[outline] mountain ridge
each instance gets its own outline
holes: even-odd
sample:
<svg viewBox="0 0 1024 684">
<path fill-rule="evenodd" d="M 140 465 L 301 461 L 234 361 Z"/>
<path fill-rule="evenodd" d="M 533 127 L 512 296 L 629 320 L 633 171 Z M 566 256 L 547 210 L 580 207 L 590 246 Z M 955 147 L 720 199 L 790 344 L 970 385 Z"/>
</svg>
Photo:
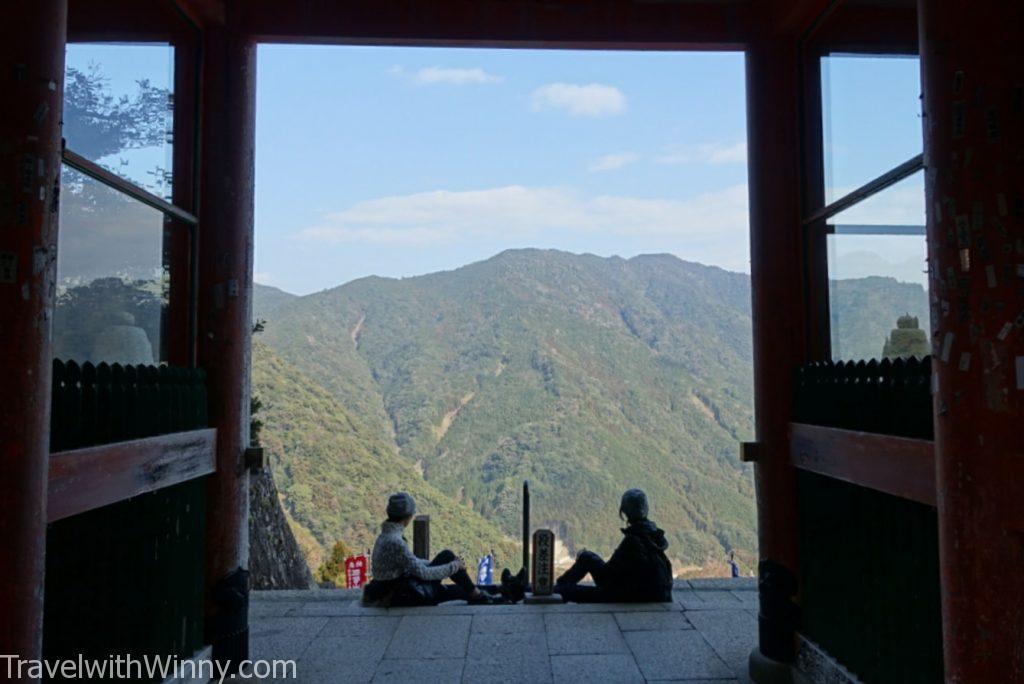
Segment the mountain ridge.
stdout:
<svg viewBox="0 0 1024 684">
<path fill-rule="evenodd" d="M 703 528 L 716 528 L 728 545 L 752 555 L 752 483 L 733 453 L 735 435 L 750 433 L 749 382 L 733 372 L 731 393 L 666 380 L 677 369 L 721 374 L 741 364 L 736 354 L 750 354 L 743 309 L 749 300 L 741 275 L 660 255 L 612 259 L 547 250 L 514 250 L 450 271 L 398 279 L 364 278 L 294 300 L 267 324 L 264 341 L 380 435 L 391 437 L 397 452 L 424 473 L 425 480 L 495 523 L 508 536 L 517 532 L 520 481 L 532 479 L 537 519 L 555 528 L 569 548 L 610 545 L 617 534 L 614 512 L 620 491 L 660 467 L 661 454 L 674 452 L 670 486 L 649 482 L 655 512 L 661 504 L 665 516 L 689 521 L 675 536 L 681 563 L 703 565 L 723 550 Z M 681 338 L 703 335 L 698 329 L 686 334 L 665 324 L 666 316 L 685 311 L 707 317 L 709 306 L 683 302 L 671 294 L 680 278 L 692 280 L 690 290 L 699 289 L 709 277 L 735 281 L 714 286 L 732 300 L 733 312 L 723 318 L 720 336 L 732 345 L 707 353 L 697 345 L 680 346 Z M 702 445 L 684 429 L 675 429 L 674 441 L 649 437 L 657 422 L 671 423 L 680 417 L 715 433 L 714 446 Z M 713 490 L 730 505 L 730 515 L 712 516 L 706 499 Z M 658 386 L 658 419 L 648 407 L 651 398 L 645 385 Z M 703 491 L 682 507 L 675 491 Z M 691 459 L 691 473 L 681 472 L 679 460 Z M 350 335 L 362 320 L 358 346 Z M 713 455 L 706 461 L 682 453 Z M 620 463 L 632 451 L 632 466 Z M 563 515 L 567 498 L 572 515 Z"/>
</svg>

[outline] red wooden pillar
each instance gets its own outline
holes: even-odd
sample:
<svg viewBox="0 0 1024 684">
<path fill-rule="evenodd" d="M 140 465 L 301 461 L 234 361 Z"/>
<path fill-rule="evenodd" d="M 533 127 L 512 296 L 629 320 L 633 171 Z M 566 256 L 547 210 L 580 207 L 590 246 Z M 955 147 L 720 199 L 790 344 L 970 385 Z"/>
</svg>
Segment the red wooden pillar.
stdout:
<svg viewBox="0 0 1024 684">
<path fill-rule="evenodd" d="M 797 579 L 797 520 L 795 494 L 795 473 L 789 459 L 788 424 L 792 416 L 792 386 L 795 366 L 805 360 L 806 339 L 800 207 L 797 40 L 777 35 L 763 35 L 748 46 L 746 57 L 747 116 L 749 180 L 756 439 L 759 445 L 755 468 L 760 562 L 759 567 L 760 612 L 759 617 L 759 646 L 761 654 L 775 661 L 791 662 L 794 648 L 795 607 L 792 601 Z"/>
<path fill-rule="evenodd" d="M 209 483 L 206 538 L 207 633 L 215 659 L 238 661 L 246 657 L 248 649 L 247 610 L 248 580 L 244 571 L 248 566 L 248 474 L 243 461 L 249 438 L 249 378 L 253 244 L 253 214 L 255 79 L 255 44 L 225 27 L 210 27 L 204 39 L 201 105 L 201 170 L 198 257 L 197 357 L 199 365 L 207 370 L 210 424 L 217 429 L 217 470 Z"/>
<path fill-rule="evenodd" d="M 67 11 L 65 0 L 39 0 L 5 5 L 0 50 L 0 90 L 4 106 L 0 107 L 0 313 L 0 385 L 3 395 L 0 417 L 0 536 L 6 549 L 0 554 L 0 653 L 38 659 L 41 651 L 51 367 L 51 323 L 55 295 L 62 100 Z"/>
<path fill-rule="evenodd" d="M 1024 413 L 1024 2 L 940 2 L 936 0 L 918 3 L 924 112 L 927 218 L 935 371 L 936 453 L 945 669 L 950 682 L 1024 681 L 1024 433 L 1021 426 Z"/>
</svg>

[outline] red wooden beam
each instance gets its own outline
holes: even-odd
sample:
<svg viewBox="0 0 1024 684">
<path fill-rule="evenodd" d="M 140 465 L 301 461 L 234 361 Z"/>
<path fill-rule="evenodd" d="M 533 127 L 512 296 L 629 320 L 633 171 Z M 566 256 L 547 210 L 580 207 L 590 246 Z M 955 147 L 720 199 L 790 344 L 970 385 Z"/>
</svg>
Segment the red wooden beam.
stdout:
<svg viewBox="0 0 1024 684">
<path fill-rule="evenodd" d="M 0 313 L 0 387 L 3 393 L 0 421 L 0 531 L 5 549 L 0 555 L 0 654 L 16 654 L 24 659 L 40 658 L 41 648 L 44 572 L 47 457 L 49 448 L 51 357 L 51 322 L 55 299 L 62 100 L 67 9 L 64 0 L 5 3 L 0 51 L 0 88 L 3 104 L 0 108 Z"/>
<path fill-rule="evenodd" d="M 814 30 L 835 7 L 840 0 L 777 0 L 773 3 L 775 8 L 772 14 L 771 29 L 778 33 L 795 36 L 806 36 Z"/>
<path fill-rule="evenodd" d="M 515 0 L 350 0 L 342 3 L 323 0 L 248 0 L 230 7 L 242 30 L 259 41 L 352 44 L 594 48 L 665 49 L 739 49 L 748 39 L 748 2 L 636 2 L 628 0 Z"/>
<path fill-rule="evenodd" d="M 50 455 L 47 519 L 49 523 L 212 473 L 215 469 L 216 429 L 205 429 L 158 436 L 56 453 Z"/>
<path fill-rule="evenodd" d="M 792 369 L 808 360 L 806 311 L 803 305 L 804 280 L 802 232 L 800 222 L 800 160 L 798 36 L 774 32 L 756 36 L 746 52 L 746 73 L 751 271 L 754 355 L 755 431 L 760 453 L 755 468 L 762 609 L 759 618 L 759 655 L 775 661 L 792 662 L 795 649 L 795 623 L 791 603 L 798 579 L 798 541 L 795 472 L 789 459 L 788 424 L 792 414 Z M 773 25 L 768 6 L 757 19 L 762 27 Z"/>
<path fill-rule="evenodd" d="M 823 52 L 844 52 L 915 55 L 918 50 L 917 14 L 916 2 L 912 0 L 885 4 L 863 4 L 847 0 L 838 4 L 830 11 L 826 12 L 820 22 L 812 28 L 804 40 Z"/>
<path fill-rule="evenodd" d="M 218 429 L 217 474 L 209 479 L 205 554 L 207 638 L 216 660 L 236 665 L 249 654 L 245 605 L 231 598 L 248 590 L 238 570 L 248 568 L 248 476 L 243 455 L 249 444 L 250 399 L 249 378 L 253 252 L 255 109 L 255 43 L 230 28 L 213 27 L 205 31 L 202 69 L 198 265 L 197 360 L 207 372 L 210 424 Z"/>
<path fill-rule="evenodd" d="M 203 29 L 213 26 L 223 25 L 226 20 L 226 10 L 224 0 L 173 0 L 178 9 L 193 23 L 199 28 Z"/>
<path fill-rule="evenodd" d="M 195 33 L 196 28 L 190 17 L 169 1 L 153 2 L 140 2 L 136 0 L 68 0 L 68 42 L 98 42 L 121 41 L 162 42 L 174 43 Z"/>
<path fill-rule="evenodd" d="M 795 423 L 790 424 L 791 459 L 795 467 L 889 494 L 932 506 L 936 504 L 934 443 L 930 441 Z"/>
</svg>

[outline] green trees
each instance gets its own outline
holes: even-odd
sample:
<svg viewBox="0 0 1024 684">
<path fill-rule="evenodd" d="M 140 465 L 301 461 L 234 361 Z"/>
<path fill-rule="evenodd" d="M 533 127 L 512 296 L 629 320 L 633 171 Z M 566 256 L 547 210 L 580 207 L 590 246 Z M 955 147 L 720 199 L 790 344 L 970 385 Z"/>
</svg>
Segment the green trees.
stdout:
<svg viewBox="0 0 1024 684">
<path fill-rule="evenodd" d="M 667 530 L 675 567 L 695 573 L 720 562 L 730 548 L 745 568 L 756 564 L 754 491 L 750 467 L 739 462 L 737 442 L 751 437 L 753 431 L 750 296 L 749 276 L 683 261 L 671 255 L 648 255 L 627 260 L 540 250 L 515 250 L 448 272 L 398 280 L 371 277 L 301 298 L 257 287 L 255 304 L 271 314 L 254 354 L 254 385 L 264 402 L 265 439 L 285 501 L 294 518 L 324 544 L 340 539 L 366 549 L 378 530 L 385 495 L 399 489 L 409 490 L 432 519 L 434 549 L 450 547 L 469 558 L 496 550 L 498 566 L 514 566 L 522 479 L 531 480 L 534 525 L 555 530 L 563 557 L 584 546 L 607 554 L 620 537 L 616 511 L 621 491 L 634 486 L 648 490 L 654 518 Z M 880 313 L 920 297 L 920 286 L 877 278 L 845 282 L 835 308 L 845 335 L 877 353 Z"/>
<path fill-rule="evenodd" d="M 86 70 L 67 67 L 64 97 L 64 135 L 72 143 L 75 151 L 90 159 L 96 160 L 128 149 L 155 146 L 164 142 L 168 130 L 170 107 L 170 95 L 167 89 L 154 86 L 148 79 L 138 80 L 135 94 L 114 97 L 99 65 L 91 64 Z"/>
<path fill-rule="evenodd" d="M 343 589 L 346 585 L 345 564 L 346 558 L 354 554 L 341 540 L 335 542 L 331 549 L 331 553 L 318 570 L 316 576 L 316 580 L 321 583 L 328 583 Z"/>
<path fill-rule="evenodd" d="M 252 385 L 263 401 L 260 416 L 264 423 L 261 440 L 286 510 L 294 523 L 324 548 L 343 538 L 348 549 L 361 551 L 370 548 L 380 528 L 388 495 L 401 489 L 410 492 L 416 500 L 420 511 L 432 515 L 432 540 L 436 548 L 462 549 L 467 556 L 479 549 L 495 548 L 505 559 L 515 556 L 515 544 L 477 513 L 435 488 L 382 436 L 366 426 L 320 386 L 259 341 L 254 341 Z"/>
<path fill-rule="evenodd" d="M 886 338 L 882 352 L 882 358 L 907 358 L 912 356 L 922 358 L 931 352 L 925 331 L 920 329 L 918 318 L 908 314 L 898 317 L 897 326 Z"/>
<path fill-rule="evenodd" d="M 749 292 L 746 276 L 684 262 L 666 255 L 624 260 L 522 249 L 450 272 L 397 281 L 373 277 L 276 305 L 262 338 L 279 362 L 311 386 L 291 393 L 294 405 L 316 385 L 343 414 L 350 436 L 372 441 L 377 457 L 363 460 L 352 447 L 333 457 L 320 425 L 302 434 L 301 443 L 281 444 L 288 472 L 277 479 L 297 520 L 324 530 L 318 538 L 354 540 L 379 523 L 381 500 L 362 495 L 367 489 L 386 493 L 380 463 L 394 463 L 387 478 L 401 489 L 410 476 L 488 525 L 497 544 L 473 533 L 468 519 L 445 520 L 431 510 L 435 548 L 450 546 L 469 556 L 481 556 L 494 547 L 500 565 L 510 563 L 519 525 L 521 480 L 530 479 L 535 496 L 534 523 L 555 529 L 566 554 L 585 545 L 607 553 L 618 540 L 617 500 L 624 489 L 640 485 L 652 496 L 653 515 L 671 529 L 671 553 L 681 567 L 720 561 L 725 543 L 751 559 L 755 549 L 753 487 L 748 467 L 739 463 L 734 441 L 752 433 Z M 279 430 L 269 416 L 275 392 L 256 381 L 267 411 L 266 437 Z M 327 467 L 349 473 L 336 489 L 326 490 Z M 298 418 L 292 413 L 281 423 L 290 439 L 298 438 Z M 351 529 L 333 526 L 336 518 L 367 520 Z M 364 501 L 371 514 L 356 513 L 356 499 Z M 438 535 L 457 531 L 443 543 Z"/>
</svg>

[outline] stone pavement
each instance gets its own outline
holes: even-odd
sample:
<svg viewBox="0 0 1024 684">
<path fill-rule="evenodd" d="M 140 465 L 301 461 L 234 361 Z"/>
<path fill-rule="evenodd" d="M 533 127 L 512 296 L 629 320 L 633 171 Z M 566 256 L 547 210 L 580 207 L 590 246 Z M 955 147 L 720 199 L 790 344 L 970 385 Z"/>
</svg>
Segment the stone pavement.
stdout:
<svg viewBox="0 0 1024 684">
<path fill-rule="evenodd" d="M 460 601 L 427 608 L 363 608 L 354 592 L 341 590 L 254 592 L 250 605 L 251 659 L 295 659 L 299 682 L 319 683 L 396 682 L 643 682 L 648 681 L 747 682 L 747 658 L 756 642 L 757 591 L 752 579 L 677 580 L 672 604 L 586 604 L 468 606 Z"/>
</svg>

